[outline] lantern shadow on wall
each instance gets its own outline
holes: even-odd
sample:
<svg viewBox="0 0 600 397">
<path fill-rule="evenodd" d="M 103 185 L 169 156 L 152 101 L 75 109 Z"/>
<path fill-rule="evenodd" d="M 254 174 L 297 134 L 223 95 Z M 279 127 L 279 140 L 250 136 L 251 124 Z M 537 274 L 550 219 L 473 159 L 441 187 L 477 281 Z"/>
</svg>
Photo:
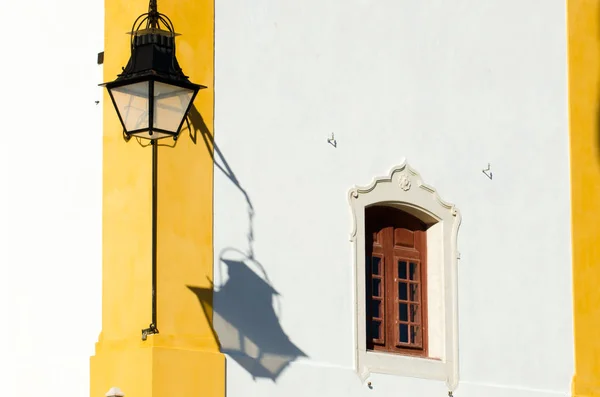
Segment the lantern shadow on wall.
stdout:
<svg viewBox="0 0 600 397">
<path fill-rule="evenodd" d="M 287 366 L 299 357 L 307 357 L 287 336 L 281 326 L 273 304 L 279 295 L 269 282 L 254 272 L 246 263 L 253 259 L 237 260 L 220 258 L 220 262 L 225 265 L 228 278 L 224 284 L 216 288 L 202 288 L 187 286 L 197 296 L 207 319 L 212 314 L 212 328 L 222 353 L 227 354 L 249 373 L 254 378 L 267 378 L 275 381 Z M 215 306 L 211 302 L 218 302 Z"/>
<path fill-rule="evenodd" d="M 275 381 L 291 362 L 300 357 L 309 357 L 291 341 L 284 331 L 279 321 L 279 294 L 272 285 L 263 267 L 254 257 L 253 243 L 254 239 L 253 225 L 254 211 L 249 195 L 242 186 L 214 140 L 199 111 L 192 105 L 189 114 L 189 122 L 186 126 L 191 140 L 196 145 L 199 132 L 215 165 L 242 194 L 246 203 L 248 216 L 247 251 L 243 252 L 234 248 L 229 248 L 222 251 L 218 261 L 221 277 L 226 273 L 228 277 L 223 284 L 209 288 L 187 286 L 197 297 L 205 315 L 211 323 L 214 336 L 218 342 L 222 353 L 227 354 L 251 375 L 253 379 L 266 378 Z M 258 270 L 262 275 L 257 274 L 253 269 Z"/>
</svg>

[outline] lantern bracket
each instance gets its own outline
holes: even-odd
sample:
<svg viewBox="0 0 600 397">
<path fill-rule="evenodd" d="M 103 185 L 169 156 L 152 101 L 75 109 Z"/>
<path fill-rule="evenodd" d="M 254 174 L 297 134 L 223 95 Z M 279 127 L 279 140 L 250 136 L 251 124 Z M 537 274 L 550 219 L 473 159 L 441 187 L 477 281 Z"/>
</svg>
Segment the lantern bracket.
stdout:
<svg viewBox="0 0 600 397">
<path fill-rule="evenodd" d="M 147 340 L 147 336 L 153 334 L 158 334 L 159 332 L 155 324 L 151 323 L 148 328 L 142 329 L 142 341 L 143 341 Z"/>
</svg>

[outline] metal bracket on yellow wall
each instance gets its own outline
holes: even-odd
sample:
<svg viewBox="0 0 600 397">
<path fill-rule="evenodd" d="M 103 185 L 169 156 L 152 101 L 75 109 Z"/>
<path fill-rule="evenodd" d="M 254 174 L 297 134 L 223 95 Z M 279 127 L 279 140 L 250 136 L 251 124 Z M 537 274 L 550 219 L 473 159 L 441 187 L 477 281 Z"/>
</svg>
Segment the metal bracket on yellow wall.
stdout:
<svg viewBox="0 0 600 397">
<path fill-rule="evenodd" d="M 159 332 L 155 325 L 156 324 L 151 323 L 148 328 L 144 329 L 142 329 L 142 341 L 143 341 L 147 340 L 147 336 L 151 334 L 158 334 Z"/>
</svg>

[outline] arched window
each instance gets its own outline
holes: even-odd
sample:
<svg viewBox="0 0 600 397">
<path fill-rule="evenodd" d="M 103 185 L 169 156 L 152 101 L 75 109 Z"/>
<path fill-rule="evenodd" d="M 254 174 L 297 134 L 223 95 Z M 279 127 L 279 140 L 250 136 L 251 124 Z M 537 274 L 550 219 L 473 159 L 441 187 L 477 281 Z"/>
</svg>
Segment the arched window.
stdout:
<svg viewBox="0 0 600 397">
<path fill-rule="evenodd" d="M 367 187 L 358 187 L 351 190 L 349 196 L 353 219 L 351 240 L 354 244 L 356 351 L 356 362 L 358 375 L 364 380 L 373 372 L 432 379 L 445 380 L 451 392 L 458 384 L 458 325 L 457 266 L 458 262 L 457 239 L 461 216 L 455 206 L 442 200 L 434 188 L 424 184 L 419 174 L 406 163 L 393 169 L 387 177 L 377 178 Z"/>
<path fill-rule="evenodd" d="M 373 206 L 365 209 L 366 295 L 366 349 L 427 356 L 427 288 L 426 225 L 417 218 L 401 210 L 387 206 Z"/>
</svg>

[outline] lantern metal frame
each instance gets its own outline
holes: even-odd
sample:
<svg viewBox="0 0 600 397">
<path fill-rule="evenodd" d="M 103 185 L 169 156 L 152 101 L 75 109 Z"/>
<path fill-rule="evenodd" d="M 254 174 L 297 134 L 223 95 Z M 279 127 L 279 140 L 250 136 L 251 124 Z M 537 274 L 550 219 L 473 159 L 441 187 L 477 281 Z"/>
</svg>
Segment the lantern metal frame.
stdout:
<svg viewBox="0 0 600 397">
<path fill-rule="evenodd" d="M 199 90 L 207 87 L 189 81 L 189 77 L 184 74 L 176 58 L 176 52 L 175 37 L 178 36 L 171 21 L 168 16 L 157 11 L 157 0 L 150 0 L 148 12 L 137 17 L 132 26 L 130 43 L 131 55 L 128 63 L 114 81 L 100 84 L 106 87 L 123 129 L 125 139 L 147 131 L 151 140 L 171 137 L 176 141 L 188 113 Z M 154 126 L 155 83 L 161 83 L 192 91 L 192 95 L 180 121 L 174 131 Z M 128 130 L 112 91 L 117 88 L 133 85 L 142 82 L 148 82 L 148 107 L 147 111 L 148 123 L 147 127 Z"/>
</svg>

